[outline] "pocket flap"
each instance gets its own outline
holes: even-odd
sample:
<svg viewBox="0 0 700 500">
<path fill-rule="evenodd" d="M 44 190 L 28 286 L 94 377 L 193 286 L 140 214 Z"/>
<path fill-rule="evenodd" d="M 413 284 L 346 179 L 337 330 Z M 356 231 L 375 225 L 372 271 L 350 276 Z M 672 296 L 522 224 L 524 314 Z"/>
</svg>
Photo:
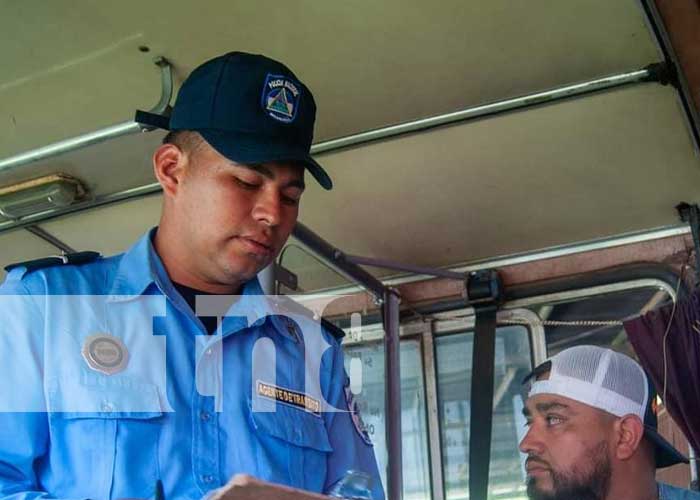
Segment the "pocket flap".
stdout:
<svg viewBox="0 0 700 500">
<path fill-rule="evenodd" d="M 328 434 L 322 418 L 296 408 L 292 408 L 281 404 L 276 404 L 276 411 L 268 412 L 253 411 L 249 403 L 251 417 L 256 430 L 268 434 L 297 446 L 310 448 L 325 452 L 333 451 L 328 438 Z"/>
<path fill-rule="evenodd" d="M 93 418 L 113 419 L 118 418 L 141 419 L 148 419 L 160 417 L 163 413 L 157 386 L 153 384 L 144 382 L 135 383 L 131 382 L 123 384 L 113 383 L 102 385 L 87 385 L 70 381 L 54 379 L 48 383 L 48 410 L 54 418 L 70 419 Z"/>
</svg>

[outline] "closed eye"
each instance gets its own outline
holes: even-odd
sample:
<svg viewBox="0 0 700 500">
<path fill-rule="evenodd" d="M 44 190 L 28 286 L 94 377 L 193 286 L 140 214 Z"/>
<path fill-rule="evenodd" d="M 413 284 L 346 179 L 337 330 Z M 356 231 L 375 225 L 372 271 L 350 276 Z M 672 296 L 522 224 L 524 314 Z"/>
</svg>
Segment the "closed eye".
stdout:
<svg viewBox="0 0 700 500">
<path fill-rule="evenodd" d="M 252 190 L 259 188 L 260 186 L 259 184 L 247 182 L 241 179 L 242 178 L 235 177 L 235 182 L 240 186 L 245 189 Z"/>
<path fill-rule="evenodd" d="M 288 205 L 292 206 L 296 206 L 299 205 L 300 201 L 300 199 L 296 199 L 288 196 L 284 196 L 283 198 L 283 202 Z"/>
<path fill-rule="evenodd" d="M 304 191 L 295 187 L 291 187 L 286 189 L 282 192 L 282 200 L 285 204 L 293 206 L 299 205 L 301 197 Z"/>
</svg>

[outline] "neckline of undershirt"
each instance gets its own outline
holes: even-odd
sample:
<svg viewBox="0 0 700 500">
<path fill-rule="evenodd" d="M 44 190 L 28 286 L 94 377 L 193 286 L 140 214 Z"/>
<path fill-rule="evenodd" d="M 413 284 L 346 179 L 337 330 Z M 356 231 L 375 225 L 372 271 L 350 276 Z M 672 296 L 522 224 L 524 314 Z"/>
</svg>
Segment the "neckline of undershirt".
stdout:
<svg viewBox="0 0 700 500">
<path fill-rule="evenodd" d="M 172 283 L 175 288 L 188 305 L 192 311 L 196 316 L 195 307 L 196 297 L 199 295 L 207 296 L 218 295 L 228 295 L 226 294 L 218 294 L 197 289 L 173 281 Z M 217 318 L 213 316 L 197 316 L 204 326 L 208 335 L 215 333 L 217 326 Z"/>
</svg>

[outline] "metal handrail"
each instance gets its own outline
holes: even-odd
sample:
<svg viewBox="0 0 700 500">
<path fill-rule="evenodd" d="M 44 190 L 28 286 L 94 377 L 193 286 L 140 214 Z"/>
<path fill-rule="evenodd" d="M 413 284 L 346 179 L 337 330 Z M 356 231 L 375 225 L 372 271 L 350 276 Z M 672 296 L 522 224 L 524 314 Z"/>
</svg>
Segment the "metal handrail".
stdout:
<svg viewBox="0 0 700 500">
<path fill-rule="evenodd" d="M 320 154 L 371 142 L 426 130 L 433 128 L 489 117 L 506 112 L 520 110 L 531 107 L 554 102 L 574 97 L 579 97 L 627 85 L 658 81 L 663 81 L 659 76 L 664 74 L 664 63 L 654 63 L 642 69 L 596 79 L 584 82 L 477 106 L 454 112 L 381 128 L 323 142 L 312 146 L 311 150 L 312 154 Z"/>
<path fill-rule="evenodd" d="M 122 136 L 144 131 L 144 127 L 133 121 L 127 121 L 91 132 L 67 139 L 25 152 L 0 160 L 0 173 L 4 173 L 35 162 Z M 153 63 L 160 68 L 161 76 L 161 96 L 158 102 L 149 112 L 160 114 L 165 113 L 172 98 L 173 89 L 172 66 L 164 57 L 157 57 Z"/>
<path fill-rule="evenodd" d="M 311 148 L 311 154 L 323 154 L 375 141 L 393 138 L 442 126 L 486 118 L 499 114 L 595 93 L 629 85 L 655 81 L 666 84 L 664 63 L 656 63 L 639 70 L 613 75 L 555 89 L 469 108 L 459 111 L 381 128 L 315 144 Z M 36 161 L 120 136 L 150 130 L 134 121 L 116 125 L 5 159 L 0 161 L 0 173 L 5 172 Z M 0 223 L 0 233 L 6 231 L 87 209 L 158 193 L 161 189 L 157 182 L 110 194 L 102 195 L 68 207 L 46 211 L 19 219 Z M 163 90 L 161 98 L 156 107 L 148 112 L 161 114 L 166 110 L 172 94 L 172 75 L 170 63 L 163 58 L 157 58 L 155 63 L 161 67 Z"/>
</svg>

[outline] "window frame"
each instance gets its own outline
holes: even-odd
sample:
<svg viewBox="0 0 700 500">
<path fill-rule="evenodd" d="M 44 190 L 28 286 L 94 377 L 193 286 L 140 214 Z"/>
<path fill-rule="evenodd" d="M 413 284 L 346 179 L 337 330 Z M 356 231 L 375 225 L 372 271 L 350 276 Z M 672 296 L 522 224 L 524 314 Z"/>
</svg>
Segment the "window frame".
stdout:
<svg viewBox="0 0 700 500">
<path fill-rule="evenodd" d="M 668 266 L 656 263 L 630 264 L 588 273 L 566 276 L 535 283 L 506 286 L 507 300 L 498 311 L 497 320 L 509 320 L 522 321 L 528 331 L 532 367 L 536 366 L 547 359 L 548 351 L 545 334 L 545 328 L 539 315 L 526 307 L 588 298 L 604 294 L 644 288 L 655 288 L 666 293 L 674 301 L 687 295 L 687 288 L 677 273 Z M 400 340 L 417 340 L 421 356 L 423 382 L 425 390 L 424 408 L 426 413 L 427 443 L 431 500 L 445 500 L 446 496 L 442 452 L 441 424 L 439 418 L 437 378 L 437 366 L 435 356 L 435 341 L 438 337 L 474 330 L 475 318 L 473 308 L 463 307 L 464 301 L 449 301 L 444 303 L 436 302 L 426 307 L 413 308 L 420 314 L 430 314 L 432 321 L 413 319 L 400 325 Z M 361 333 L 351 332 L 343 341 L 343 346 L 383 342 L 384 332 L 382 323 L 373 321 L 361 327 Z"/>
</svg>

